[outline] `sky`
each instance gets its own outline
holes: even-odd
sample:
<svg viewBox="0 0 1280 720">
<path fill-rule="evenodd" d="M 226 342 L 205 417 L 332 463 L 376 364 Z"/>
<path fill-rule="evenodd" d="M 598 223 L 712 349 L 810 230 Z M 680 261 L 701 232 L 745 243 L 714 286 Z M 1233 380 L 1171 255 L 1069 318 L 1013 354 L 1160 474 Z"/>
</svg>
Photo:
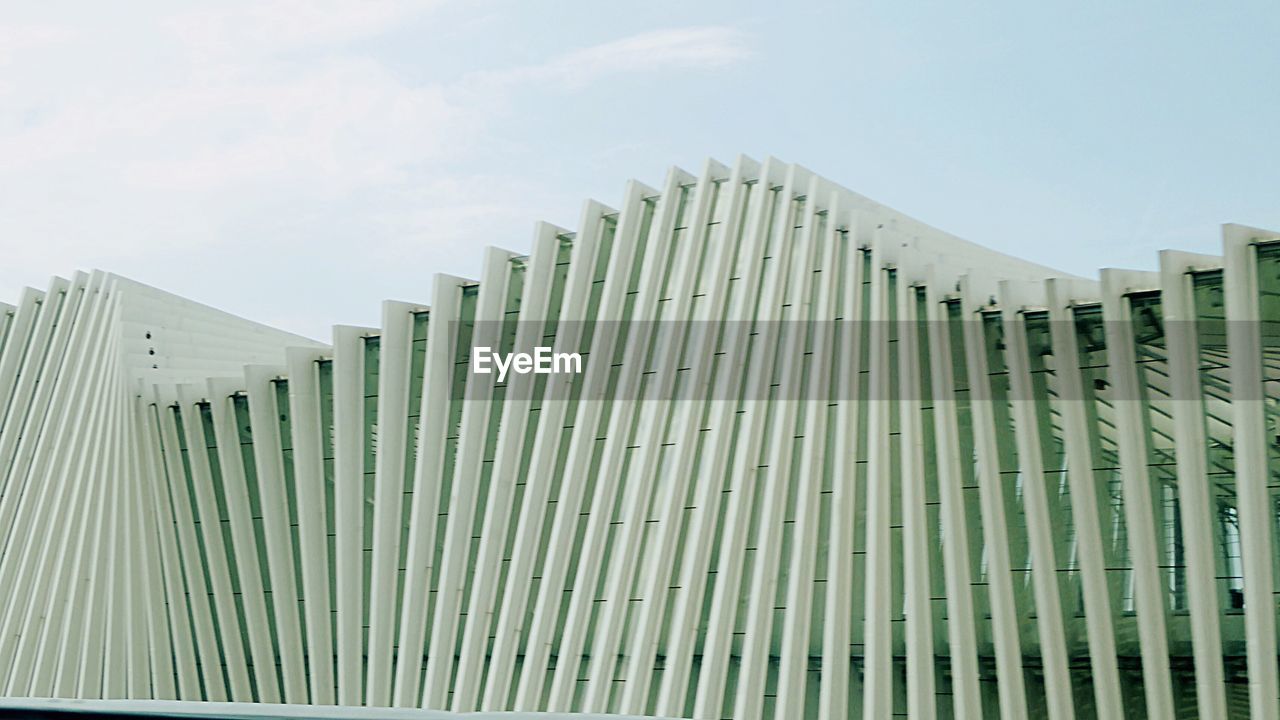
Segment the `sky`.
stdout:
<svg viewBox="0 0 1280 720">
<path fill-rule="evenodd" d="M 1099 267 L 1155 268 L 1160 248 L 1218 254 L 1225 221 L 1280 230 L 1280 4 L 1269 2 L 805 2 L 558 2 L 342 0 L 126 4 L 52 1 L 0 8 L 0 302 L 82 268 L 108 270 L 246 317 L 325 341 L 333 324 L 378 325 L 382 299 L 428 303 L 433 273 L 477 277 L 485 245 L 528 251 L 537 219 L 573 229 L 586 197 L 616 205 L 630 177 L 657 187 L 672 164 L 696 173 L 708 156 L 730 163 L 740 154 L 797 162 L 852 190 L 961 237 L 1066 272 L 1093 277 Z"/>
</svg>

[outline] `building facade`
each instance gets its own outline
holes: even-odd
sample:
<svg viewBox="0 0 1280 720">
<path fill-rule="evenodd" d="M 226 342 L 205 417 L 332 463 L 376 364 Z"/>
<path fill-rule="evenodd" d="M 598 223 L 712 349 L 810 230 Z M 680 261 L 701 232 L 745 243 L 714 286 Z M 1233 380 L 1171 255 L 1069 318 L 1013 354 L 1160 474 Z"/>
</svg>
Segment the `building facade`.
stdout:
<svg viewBox="0 0 1280 720">
<path fill-rule="evenodd" d="M 429 305 L 386 302 L 380 328 L 336 326 L 329 346 L 263 327 L 107 273 L 76 274 L 0 308 L 0 692 L 2 697 L 137 698 L 446 709 L 550 711 L 704 718 L 1167 718 L 1280 717 L 1276 619 L 1280 566 L 1280 233 L 1225 225 L 1221 257 L 1161 252 L 1158 272 L 1102 270 L 1100 282 L 1077 278 L 987 250 L 936 230 L 789 164 L 740 158 L 731 168 L 710 160 L 697 176 L 673 168 L 660 190 L 630 182 L 617 209 L 588 201 L 576 232 L 540 223 L 528 256 L 488 249 L 479 281 L 436 275 Z M 481 373 L 472 360 L 478 346 L 509 352 L 545 347 L 582 356 L 581 373 Z"/>
</svg>

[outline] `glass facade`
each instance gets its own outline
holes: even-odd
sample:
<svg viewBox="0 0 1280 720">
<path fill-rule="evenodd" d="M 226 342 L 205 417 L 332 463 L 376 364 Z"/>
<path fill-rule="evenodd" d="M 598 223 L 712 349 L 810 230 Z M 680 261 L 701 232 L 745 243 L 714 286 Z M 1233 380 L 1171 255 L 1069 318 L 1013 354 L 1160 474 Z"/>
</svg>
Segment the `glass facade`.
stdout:
<svg viewBox="0 0 1280 720">
<path fill-rule="evenodd" d="M 0 310 L 0 688 L 8 696 L 135 698 L 732 718 L 803 717 L 1277 717 L 1280 572 L 1280 236 L 1228 225 L 1222 258 L 1162 253 L 1159 273 L 1104 271 L 1099 281 L 1075 279 L 949 237 L 788 164 L 741 159 L 732 169 L 710 161 L 700 176 L 674 169 L 660 190 L 630 183 L 618 210 L 588 202 L 577 232 L 539 224 L 529 255 L 489 250 L 479 282 L 437 275 L 428 306 L 388 302 L 382 328 L 336 327 L 332 346 L 286 336 L 105 273 L 80 274 Z M 477 370 L 472 351 L 482 345 L 504 355 L 542 347 L 582 356 L 581 373 L 498 375 Z"/>
</svg>

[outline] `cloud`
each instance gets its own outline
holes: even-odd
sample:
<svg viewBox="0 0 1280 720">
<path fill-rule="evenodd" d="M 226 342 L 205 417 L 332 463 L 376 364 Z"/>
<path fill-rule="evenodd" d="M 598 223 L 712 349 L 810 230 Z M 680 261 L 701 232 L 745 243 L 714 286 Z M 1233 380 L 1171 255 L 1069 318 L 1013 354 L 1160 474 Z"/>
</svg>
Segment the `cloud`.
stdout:
<svg viewBox="0 0 1280 720">
<path fill-rule="evenodd" d="M 20 25 L 0 25 L 0 67 L 7 65 L 17 56 L 30 50 L 52 46 L 70 40 L 75 34 L 70 28 L 53 24 L 22 24 Z"/>
<path fill-rule="evenodd" d="M 79 268 L 104 267 L 264 320 L 263 297 L 242 292 L 238 301 L 224 284 L 277 283 L 279 295 L 320 298 L 316 286 L 397 258 L 413 258 L 419 278 L 479 259 L 478 245 L 509 242 L 512 227 L 519 245 L 554 194 L 534 179 L 503 172 L 502 145 L 526 143 L 497 130 L 520 110 L 511 98 L 529 89 L 576 93 L 615 75 L 723 68 L 748 56 L 746 38 L 728 27 L 673 28 L 641 33 L 564 53 L 533 64 L 480 73 L 462 71 L 427 79 L 403 71 L 403 60 L 380 52 L 378 39 L 430 16 L 440 3 L 277 0 L 263 3 L 228 3 L 201 10 L 131 18 L 93 5 L 71 19 L 0 26 L 0 239 L 6 258 L 0 270 L 0 301 L 16 299 L 19 287 Z M 296 319 L 293 308 L 277 308 L 270 314 Z"/>
<path fill-rule="evenodd" d="M 571 90 L 578 89 L 610 75 L 690 69 L 713 69 L 731 65 L 750 57 L 745 35 L 735 28 L 725 26 L 677 27 L 641 33 L 567 53 L 543 63 L 482 74 L 475 79 L 497 86 L 529 83 Z"/>
<path fill-rule="evenodd" d="M 164 20 L 163 24 L 180 38 L 191 53 L 209 57 L 244 57 L 245 52 L 255 55 L 276 55 L 310 48 L 339 46 L 356 40 L 375 36 L 441 4 L 437 2 L 409 2 L 405 0 L 276 0 L 272 2 L 222 5 L 215 8 L 184 12 Z"/>
<path fill-rule="evenodd" d="M 16 62 L 39 51 L 46 50 L 71 41 L 76 34 L 70 27 L 48 24 L 17 24 L 15 25 L 0 25 L 0 100 L 6 100 L 21 87 L 21 83 L 11 69 Z"/>
</svg>

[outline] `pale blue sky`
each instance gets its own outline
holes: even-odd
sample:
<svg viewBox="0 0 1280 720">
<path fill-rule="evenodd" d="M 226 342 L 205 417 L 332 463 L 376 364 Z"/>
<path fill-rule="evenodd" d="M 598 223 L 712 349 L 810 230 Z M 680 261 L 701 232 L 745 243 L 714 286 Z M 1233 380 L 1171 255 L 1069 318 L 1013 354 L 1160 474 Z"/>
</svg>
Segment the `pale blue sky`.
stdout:
<svg viewBox="0 0 1280 720">
<path fill-rule="evenodd" d="M 1280 7 L 1273 2 L 990 3 L 814 2 L 797 4 L 723 2 L 561 3 L 290 0 L 196 5 L 53 2 L 0 9 L 0 299 L 15 300 L 22 285 L 44 286 L 49 276 L 99 266 L 227 310 L 325 340 L 331 323 L 376 324 L 382 298 L 427 302 L 432 272 L 476 276 L 485 244 L 527 251 L 535 219 L 573 227 L 585 196 L 615 203 L 630 176 L 657 186 L 672 163 L 696 172 L 707 155 L 729 162 L 739 153 L 797 161 L 863 194 L 971 241 L 1088 277 L 1100 266 L 1153 268 L 1161 247 L 1217 254 L 1223 221 L 1280 228 Z"/>
</svg>

